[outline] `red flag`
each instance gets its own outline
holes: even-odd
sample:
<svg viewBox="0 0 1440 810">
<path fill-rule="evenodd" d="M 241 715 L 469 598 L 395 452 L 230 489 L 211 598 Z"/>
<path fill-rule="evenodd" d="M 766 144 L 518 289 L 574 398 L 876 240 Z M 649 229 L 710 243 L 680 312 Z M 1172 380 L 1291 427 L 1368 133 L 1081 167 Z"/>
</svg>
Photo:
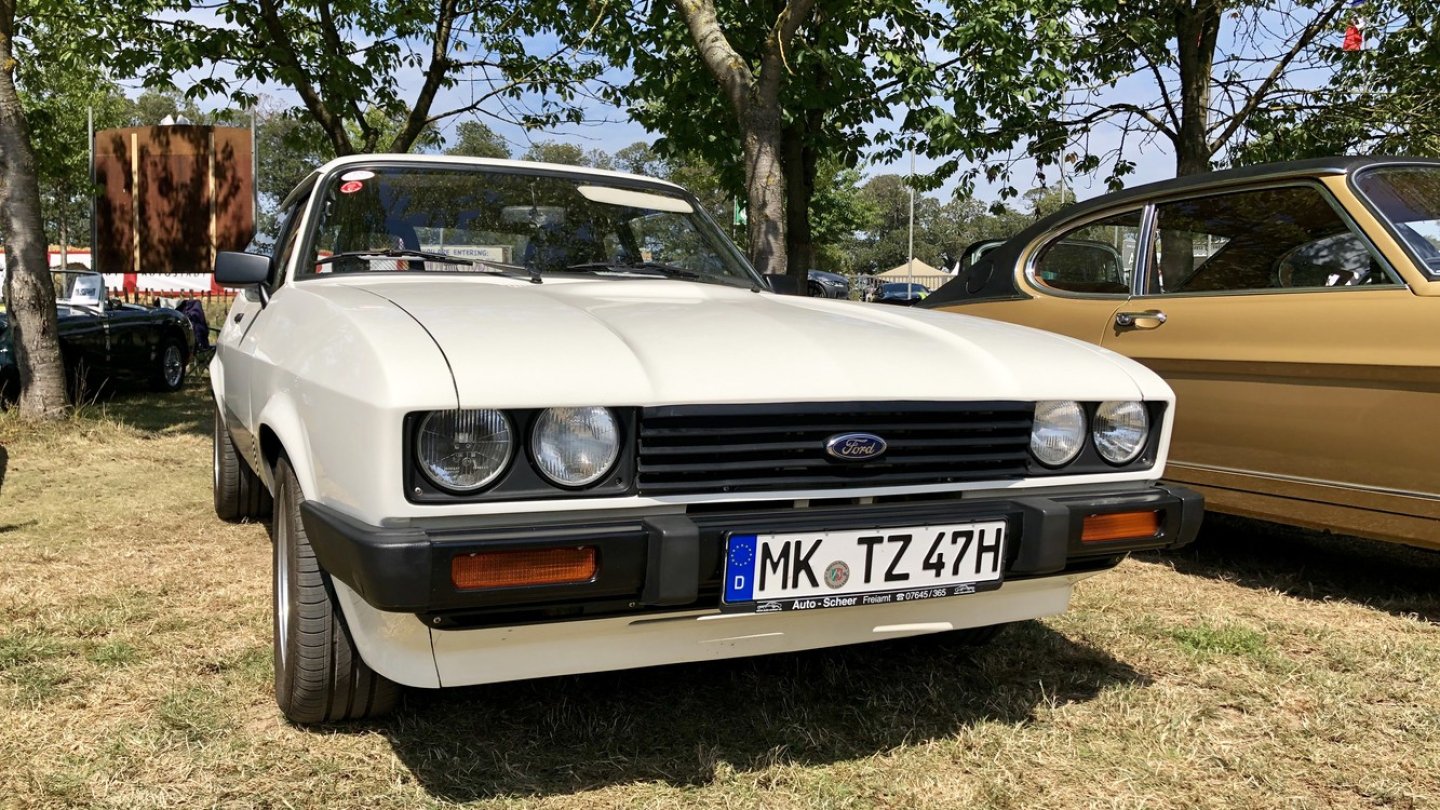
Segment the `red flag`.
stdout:
<svg viewBox="0 0 1440 810">
<path fill-rule="evenodd" d="M 1342 46 L 1343 51 L 1351 52 L 1363 50 L 1363 36 L 1360 28 L 1356 24 L 1351 24 L 1346 29 Z"/>
</svg>

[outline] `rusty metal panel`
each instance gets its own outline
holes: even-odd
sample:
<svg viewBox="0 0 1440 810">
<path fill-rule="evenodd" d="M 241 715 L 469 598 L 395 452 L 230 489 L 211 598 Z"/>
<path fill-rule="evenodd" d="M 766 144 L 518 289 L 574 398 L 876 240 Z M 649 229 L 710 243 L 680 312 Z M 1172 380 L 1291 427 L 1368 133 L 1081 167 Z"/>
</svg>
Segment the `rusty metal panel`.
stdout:
<svg viewBox="0 0 1440 810">
<path fill-rule="evenodd" d="M 96 261 L 104 272 L 177 273 L 212 272 L 215 251 L 241 248 L 248 241 L 254 228 L 251 131 L 242 128 L 177 125 L 106 130 L 96 134 L 95 171 L 100 188 L 96 203 Z"/>
<path fill-rule="evenodd" d="M 96 182 L 99 186 L 94 209 L 95 224 L 94 266 L 110 272 L 133 272 L 132 245 L 134 239 L 131 165 L 133 129 L 111 129 L 96 133 L 94 148 L 94 168 Z"/>
<path fill-rule="evenodd" d="M 216 250 L 235 251 L 241 250 L 250 242 L 255 230 L 255 196 L 254 155 L 252 133 L 248 128 L 216 127 L 214 131 L 214 175 L 216 210 Z"/>
</svg>

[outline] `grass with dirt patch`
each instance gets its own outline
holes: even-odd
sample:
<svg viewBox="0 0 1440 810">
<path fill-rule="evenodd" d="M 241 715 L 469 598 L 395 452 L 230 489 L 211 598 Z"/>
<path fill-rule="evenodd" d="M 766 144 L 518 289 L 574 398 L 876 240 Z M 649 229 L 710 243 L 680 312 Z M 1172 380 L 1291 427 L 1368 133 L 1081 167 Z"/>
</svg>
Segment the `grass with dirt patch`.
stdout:
<svg viewBox="0 0 1440 810">
<path fill-rule="evenodd" d="M 90 407 L 64 425 L 37 427 L 0 416 L 0 806 L 309 806 L 420 807 L 470 803 L 486 807 L 1056 807 L 1424 807 L 1440 797 L 1440 554 L 1212 520 L 1197 546 L 1178 554 L 1144 556 L 1080 585 L 1070 614 L 1017 626 L 977 653 L 941 635 L 796 655 L 582 676 L 436 692 L 410 691 L 394 718 L 304 731 L 283 723 L 271 698 L 268 534 L 262 526 L 222 524 L 211 514 L 207 394 L 194 382 L 178 396 L 124 396 Z"/>
</svg>

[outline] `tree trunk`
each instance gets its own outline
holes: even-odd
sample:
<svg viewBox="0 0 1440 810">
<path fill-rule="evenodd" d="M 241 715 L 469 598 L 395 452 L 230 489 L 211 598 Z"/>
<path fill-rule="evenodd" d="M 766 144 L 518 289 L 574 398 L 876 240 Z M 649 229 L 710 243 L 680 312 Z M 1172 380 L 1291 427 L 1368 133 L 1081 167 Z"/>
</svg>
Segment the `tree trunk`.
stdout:
<svg viewBox="0 0 1440 810">
<path fill-rule="evenodd" d="M 786 198 L 786 233 L 788 264 L 786 269 L 802 290 L 807 288 L 809 270 L 818 266 L 810 216 L 818 156 L 813 148 L 806 144 L 805 129 L 795 123 L 784 128 L 784 166 L 787 189 Z"/>
<path fill-rule="evenodd" d="M 717 83 L 736 118 L 741 130 L 748 205 L 749 256 L 758 272 L 779 274 L 787 272 L 785 205 L 786 188 L 782 149 L 782 113 L 779 93 L 787 71 L 784 54 L 800 26 L 810 15 L 816 0 L 787 0 L 781 7 L 776 22 L 761 48 L 759 72 L 752 71 L 748 60 L 736 52 L 726 35 L 712 0 L 672 0 L 691 35 L 697 53 Z"/>
<path fill-rule="evenodd" d="M 1212 0 L 1200 0 L 1194 8 L 1181 5 L 1175 14 L 1180 90 L 1180 118 L 1175 140 L 1177 177 L 1210 172 L 1213 153 L 1208 137 L 1209 119 L 1209 102 L 1215 49 L 1221 20 L 1221 7 Z"/>
<path fill-rule="evenodd" d="M 35 161 L 26 121 L 14 81 L 15 62 L 12 41 L 16 9 L 15 0 L 0 0 L 0 204 L 7 233 L 5 295 L 11 328 L 13 351 L 20 375 L 20 413 L 27 418 L 61 418 L 67 411 L 65 376 L 59 345 L 54 287 L 49 275 Z"/>
<path fill-rule="evenodd" d="M 784 273 L 788 270 L 785 231 L 785 198 L 786 186 L 781 157 L 781 119 L 778 107 L 772 109 L 752 108 L 742 121 L 746 185 L 747 189 L 749 254 L 753 265 L 760 273 Z"/>
</svg>

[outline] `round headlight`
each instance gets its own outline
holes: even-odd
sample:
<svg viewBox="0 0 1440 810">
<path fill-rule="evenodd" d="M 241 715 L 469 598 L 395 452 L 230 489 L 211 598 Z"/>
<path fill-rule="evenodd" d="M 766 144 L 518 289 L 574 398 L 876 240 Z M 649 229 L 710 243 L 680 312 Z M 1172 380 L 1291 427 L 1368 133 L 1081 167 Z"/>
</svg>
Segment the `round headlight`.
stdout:
<svg viewBox="0 0 1440 810">
<path fill-rule="evenodd" d="M 1073 401 L 1037 401 L 1030 443 L 1030 449 L 1035 458 L 1046 466 L 1057 467 L 1072 461 L 1082 449 L 1086 436 L 1085 415 L 1079 404 Z"/>
<path fill-rule="evenodd" d="M 500 410 L 477 410 L 438 411 L 429 414 L 420 422 L 416 453 L 420 467 L 427 478 L 440 488 L 456 492 L 471 492 L 492 483 L 505 469 L 513 453 L 513 435 L 508 418 Z"/>
<path fill-rule="evenodd" d="M 1126 464 L 1133 460 L 1143 451 L 1148 439 L 1148 416 L 1143 403 L 1134 401 L 1102 402 L 1096 412 L 1093 434 L 1096 448 L 1104 459 L 1113 464 Z"/>
<path fill-rule="evenodd" d="M 563 407 L 546 409 L 537 419 L 532 430 L 531 449 L 535 465 L 545 477 L 562 486 L 577 487 L 594 483 L 609 471 L 618 457 L 620 448 L 620 430 L 617 420 L 608 409 L 600 407 Z"/>
</svg>

